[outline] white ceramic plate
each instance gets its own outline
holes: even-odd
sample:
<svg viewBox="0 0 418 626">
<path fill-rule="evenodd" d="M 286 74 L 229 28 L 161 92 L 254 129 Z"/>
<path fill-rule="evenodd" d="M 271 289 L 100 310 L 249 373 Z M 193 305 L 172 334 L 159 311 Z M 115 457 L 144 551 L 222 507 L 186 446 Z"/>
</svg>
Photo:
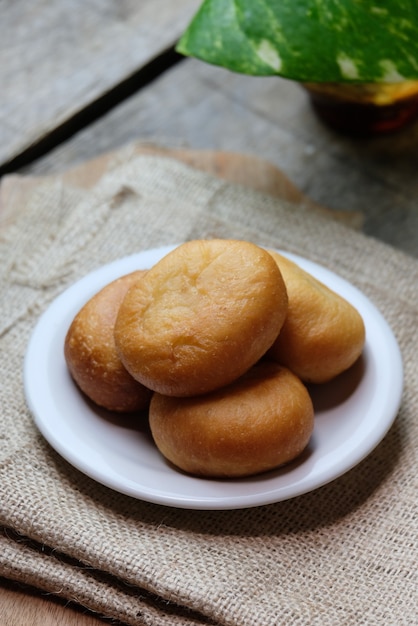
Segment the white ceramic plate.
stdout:
<svg viewBox="0 0 418 626">
<path fill-rule="evenodd" d="M 332 382 L 312 390 L 315 412 L 315 428 L 309 447 L 299 460 L 281 469 L 247 479 L 213 480 L 192 477 L 177 470 L 163 459 L 154 445 L 146 426 L 135 424 L 131 418 L 117 420 L 88 403 L 75 386 L 68 373 L 63 353 L 64 338 L 74 315 L 91 296 L 112 280 L 135 269 L 149 268 L 174 246 L 144 252 L 118 260 L 91 273 L 70 287 L 55 300 L 38 321 L 28 346 L 24 368 L 24 382 L 27 401 L 39 430 L 55 450 L 74 466 L 95 480 L 115 490 L 136 498 L 168 506 L 195 509 L 230 509 L 250 507 L 276 502 L 303 494 L 330 482 L 349 470 L 367 456 L 384 437 L 395 418 L 401 401 L 403 381 L 403 367 L 399 348 L 391 329 L 375 306 L 356 288 L 327 269 L 295 255 L 287 255 L 301 266 L 351 302 L 363 316 L 367 337 L 363 356 L 355 366 Z"/>
</svg>

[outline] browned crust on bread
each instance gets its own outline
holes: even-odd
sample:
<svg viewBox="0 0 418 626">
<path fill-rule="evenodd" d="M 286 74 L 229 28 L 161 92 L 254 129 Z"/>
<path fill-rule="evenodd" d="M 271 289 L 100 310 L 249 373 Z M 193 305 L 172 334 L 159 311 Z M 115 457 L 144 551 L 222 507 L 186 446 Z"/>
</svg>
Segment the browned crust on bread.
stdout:
<svg viewBox="0 0 418 626">
<path fill-rule="evenodd" d="M 117 355 L 114 339 L 114 325 L 120 304 L 131 286 L 145 275 L 145 271 L 139 270 L 120 278 L 107 285 L 88 301 L 75 317 L 66 335 L 64 353 L 68 368 L 74 380 L 79 387 L 94 403 L 111 411 L 127 412 L 147 409 L 152 392 L 130 376 Z"/>
<path fill-rule="evenodd" d="M 244 373 L 263 355 L 276 339 L 287 313 L 287 295 L 282 277 L 277 265 L 266 251 L 249 242 L 230 240 L 204 240 L 185 243 L 167 255 L 148 271 L 144 279 L 130 289 L 121 306 L 115 325 L 115 339 L 120 358 L 131 375 L 148 387 L 164 395 L 191 396 L 205 393 L 230 383 Z"/>
<path fill-rule="evenodd" d="M 319 281 L 292 261 L 276 252 L 269 251 L 278 264 L 286 285 L 288 296 L 288 312 L 287 317 L 278 337 L 269 352 L 269 356 L 286 366 L 306 382 L 321 383 L 329 381 L 353 365 L 362 353 L 365 340 L 365 327 L 361 315 L 349 302 Z"/>
<path fill-rule="evenodd" d="M 191 474 L 212 477 L 240 477 L 267 471 L 289 462 L 299 456 L 308 444 L 313 429 L 314 415 L 311 399 L 302 382 L 287 369 L 273 362 L 264 360 L 252 368 L 242 377 L 227 387 L 203 396 L 192 398 L 175 398 L 154 394 L 150 406 L 150 426 L 156 444 L 162 454 L 176 466 Z"/>
</svg>

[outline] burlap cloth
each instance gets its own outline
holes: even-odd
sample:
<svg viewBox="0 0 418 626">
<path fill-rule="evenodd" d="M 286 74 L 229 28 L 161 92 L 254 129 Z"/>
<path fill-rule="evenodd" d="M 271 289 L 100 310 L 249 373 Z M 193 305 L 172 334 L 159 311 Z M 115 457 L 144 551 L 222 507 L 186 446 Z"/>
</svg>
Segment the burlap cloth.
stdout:
<svg viewBox="0 0 418 626">
<path fill-rule="evenodd" d="M 2 209 L 3 225 L 0 231 L 1 310 L 0 433 L 0 521 L 4 528 L 0 540 L 0 574 L 75 601 L 101 613 L 135 625 L 217 624 L 242 626 L 303 625 L 417 624 L 418 616 L 418 547 L 418 332 L 418 261 L 314 212 L 218 179 L 174 161 L 154 156 L 126 158 L 87 190 L 55 177 L 40 184 L 17 207 L 11 193 Z M 401 345 L 405 368 L 405 391 L 401 410 L 390 432 L 372 454 L 354 469 L 325 487 L 295 499 L 258 508 L 229 511 L 191 511 L 168 508 L 125 497 L 92 481 L 61 459 L 38 432 L 27 409 L 22 384 L 22 364 L 29 336 L 40 314 L 68 285 L 102 264 L 134 252 L 184 240 L 214 236 L 240 238 L 293 251 L 331 268 L 363 290 L 383 312 Z"/>
</svg>

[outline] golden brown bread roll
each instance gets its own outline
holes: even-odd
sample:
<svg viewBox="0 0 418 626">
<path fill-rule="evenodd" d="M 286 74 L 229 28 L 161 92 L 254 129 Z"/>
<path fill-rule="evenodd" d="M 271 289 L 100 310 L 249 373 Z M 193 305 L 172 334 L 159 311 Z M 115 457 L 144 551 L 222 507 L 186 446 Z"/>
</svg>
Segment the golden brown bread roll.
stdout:
<svg viewBox="0 0 418 626">
<path fill-rule="evenodd" d="M 191 241 L 181 245 L 168 254 L 149 270 L 144 278 L 129 290 L 120 307 L 115 326 L 115 339 L 120 358 L 131 375 L 147 387 L 165 395 L 176 396 L 192 396 L 209 392 L 232 382 L 252 366 L 270 347 L 279 333 L 287 312 L 287 297 L 285 285 L 277 265 L 268 252 L 249 242 L 217 239 Z"/>
<path fill-rule="evenodd" d="M 360 357 L 365 341 L 365 327 L 361 315 L 351 304 L 283 255 L 270 250 L 280 269 L 285 282 L 288 295 L 288 312 L 286 320 L 277 339 L 269 351 L 269 356 L 290 369 L 305 382 L 322 383 L 330 380 L 350 367 Z"/>
<path fill-rule="evenodd" d="M 150 406 L 150 426 L 155 443 L 162 454 L 177 467 L 191 474 L 210 477 L 236 477 L 252 475 L 275 468 L 296 458 L 307 446 L 313 430 L 314 414 L 310 396 L 301 381 L 286 368 L 266 359 L 258 363 L 239 379 L 227 387 L 203 396 L 191 398 L 177 398 L 154 394 Z"/>
<path fill-rule="evenodd" d="M 75 317 L 66 335 L 64 352 L 68 368 L 74 380 L 82 391 L 96 404 L 112 411 L 125 412 L 141 410 L 147 408 L 151 397 L 151 392 L 131 377 L 122 364 L 117 354 L 114 339 L 114 325 L 120 304 L 129 288 L 144 276 L 146 272 L 139 270 L 115 280 L 100 291 L 87 302 Z"/>
</svg>

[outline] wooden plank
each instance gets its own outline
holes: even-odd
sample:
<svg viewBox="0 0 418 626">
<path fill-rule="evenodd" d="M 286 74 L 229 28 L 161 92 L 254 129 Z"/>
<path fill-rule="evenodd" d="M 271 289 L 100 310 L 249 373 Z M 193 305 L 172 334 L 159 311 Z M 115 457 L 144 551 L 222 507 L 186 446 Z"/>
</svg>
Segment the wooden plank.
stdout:
<svg viewBox="0 0 418 626">
<path fill-rule="evenodd" d="M 234 74 L 189 58 L 167 72 L 151 85 L 130 98 L 96 123 L 25 170 L 33 174 L 43 174 L 64 169 L 135 140 L 147 141 L 169 147 L 220 150 L 244 153 L 260 157 L 276 166 L 306 195 L 319 204 L 337 211 L 361 212 L 364 217 L 364 231 L 413 255 L 418 256 L 418 179 L 415 172 L 418 159 L 418 123 L 398 134 L 371 140 L 352 140 L 336 134 L 324 127 L 313 114 L 306 93 L 298 84 L 278 78 L 257 78 Z"/>
<path fill-rule="evenodd" d="M 59 0 L 52 2 L 37 0 L 28 3 L 24 0 L 4 0 L 0 4 L 0 83 L 1 87 L 0 112 L 0 167 L 41 140 L 111 89 L 128 78 L 175 43 L 200 3 L 199 0 L 143 0 L 139 2 L 128 0 L 116 2 L 112 0 Z"/>
</svg>

